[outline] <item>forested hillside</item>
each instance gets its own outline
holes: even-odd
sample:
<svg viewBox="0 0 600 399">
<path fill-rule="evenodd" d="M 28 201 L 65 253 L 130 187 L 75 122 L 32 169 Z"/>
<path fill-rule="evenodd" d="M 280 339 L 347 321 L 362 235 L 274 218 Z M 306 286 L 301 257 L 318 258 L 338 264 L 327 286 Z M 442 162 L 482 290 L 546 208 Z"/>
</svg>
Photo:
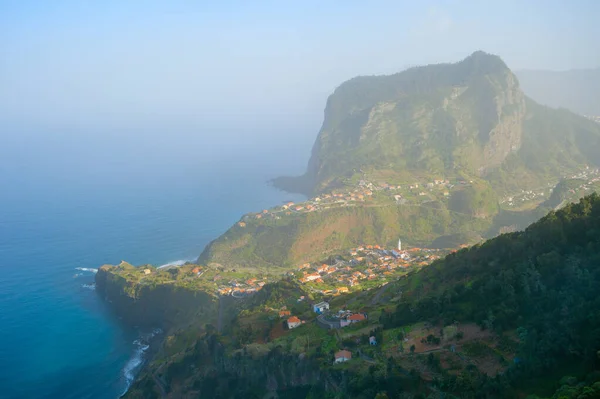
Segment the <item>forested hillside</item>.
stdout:
<svg viewBox="0 0 600 399">
<path fill-rule="evenodd" d="M 524 387 L 528 378 L 546 378 L 562 371 L 592 372 L 599 364 L 600 336 L 600 223 L 600 196 L 594 194 L 549 215 L 522 232 L 506 234 L 477 246 L 456 253 L 407 279 L 405 300 L 392 312 L 383 317 L 384 325 L 389 328 L 421 320 L 447 325 L 457 321 L 474 321 L 484 328 L 499 333 L 514 332 L 519 341 L 518 354 L 519 363 L 505 377 L 517 387 Z"/>
<path fill-rule="evenodd" d="M 266 287 L 264 293 L 253 298 L 237 318 L 251 324 L 251 333 L 262 316 L 267 321 L 269 308 L 290 305 L 307 323 L 291 331 L 283 331 L 272 317 L 268 323 L 279 334 L 248 334 L 249 328 L 234 327 L 219 334 L 209 325 L 204 331 L 179 332 L 171 337 L 163 350 L 129 392 L 128 397 L 159 397 L 162 389 L 166 397 L 239 398 L 277 397 L 282 398 L 558 398 L 583 399 L 599 398 L 600 388 L 600 196 L 593 194 L 556 212 L 552 212 L 522 232 L 506 234 L 449 256 L 384 287 L 331 299 L 332 309 L 359 309 L 370 317 L 360 325 L 339 330 L 325 330 L 309 319 L 312 312 L 307 308 L 294 309 L 295 297 L 304 293 L 295 285 L 287 282 Z M 352 351 L 352 360 L 338 364 L 333 363 L 333 354 L 341 349 Z M 282 290 L 289 286 L 294 296 L 287 297 Z M 369 345 L 369 336 L 376 338 L 376 346 Z"/>
</svg>

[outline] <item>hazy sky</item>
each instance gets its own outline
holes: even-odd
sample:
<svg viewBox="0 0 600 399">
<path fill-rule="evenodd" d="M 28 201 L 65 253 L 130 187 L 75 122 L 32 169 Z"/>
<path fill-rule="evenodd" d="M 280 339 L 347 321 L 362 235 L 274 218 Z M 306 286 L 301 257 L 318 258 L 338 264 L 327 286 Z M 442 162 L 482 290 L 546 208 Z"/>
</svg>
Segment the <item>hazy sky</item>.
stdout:
<svg viewBox="0 0 600 399">
<path fill-rule="evenodd" d="M 3 0 L 0 5 L 0 123 L 46 126 L 132 126 L 181 124 L 214 126 L 244 124 L 260 126 L 297 123 L 318 127 L 327 95 L 343 81 L 356 75 L 390 73 L 411 65 L 458 60 L 479 49 L 500 55 L 512 69 L 536 68 L 557 70 L 600 66 L 599 37 L 600 1 L 507 0 L 499 1 L 308 1 L 151 1 L 119 0 L 115 1 Z"/>
</svg>

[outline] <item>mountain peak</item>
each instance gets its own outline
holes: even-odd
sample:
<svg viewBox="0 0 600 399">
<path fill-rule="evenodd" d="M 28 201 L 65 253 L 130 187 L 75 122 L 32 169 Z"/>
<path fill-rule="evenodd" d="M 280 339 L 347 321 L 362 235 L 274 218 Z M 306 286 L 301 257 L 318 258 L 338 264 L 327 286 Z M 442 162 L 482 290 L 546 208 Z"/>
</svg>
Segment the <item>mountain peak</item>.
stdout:
<svg viewBox="0 0 600 399">
<path fill-rule="evenodd" d="M 509 71 L 509 68 L 499 56 L 485 52 L 481 50 L 477 50 L 458 64 L 463 64 L 471 68 L 473 73 L 479 73 L 488 74 Z"/>
</svg>

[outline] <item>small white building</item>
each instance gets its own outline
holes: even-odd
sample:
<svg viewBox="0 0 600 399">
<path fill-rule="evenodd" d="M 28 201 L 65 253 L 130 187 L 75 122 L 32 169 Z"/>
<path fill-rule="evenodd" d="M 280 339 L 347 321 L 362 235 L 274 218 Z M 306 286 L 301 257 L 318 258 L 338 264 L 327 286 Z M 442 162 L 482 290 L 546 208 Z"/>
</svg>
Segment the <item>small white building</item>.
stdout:
<svg viewBox="0 0 600 399">
<path fill-rule="evenodd" d="M 352 356 L 350 351 L 346 350 L 342 350 L 335 353 L 335 363 L 339 363 L 351 360 Z"/>
<path fill-rule="evenodd" d="M 313 305 L 313 310 L 314 312 L 319 314 L 324 312 L 325 310 L 329 310 L 329 303 L 327 302 L 321 302 Z"/>
<path fill-rule="evenodd" d="M 288 328 L 291 329 L 295 328 L 301 325 L 302 323 L 302 322 L 298 317 L 294 316 L 293 316 L 289 318 L 288 317 L 287 322 Z"/>
</svg>

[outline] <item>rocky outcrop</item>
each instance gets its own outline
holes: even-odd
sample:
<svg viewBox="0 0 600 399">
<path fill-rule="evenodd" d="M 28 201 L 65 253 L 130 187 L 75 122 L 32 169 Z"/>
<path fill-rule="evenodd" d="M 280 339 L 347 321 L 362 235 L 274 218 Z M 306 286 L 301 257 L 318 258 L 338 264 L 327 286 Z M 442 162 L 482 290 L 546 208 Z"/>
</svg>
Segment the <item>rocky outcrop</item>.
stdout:
<svg viewBox="0 0 600 399">
<path fill-rule="evenodd" d="M 214 296 L 200 290 L 179 285 L 172 281 L 145 283 L 143 279 L 139 280 L 127 277 L 127 269 L 134 267 L 123 262 L 118 266 L 105 265 L 99 268 L 96 278 L 96 291 L 107 302 L 118 317 L 127 325 L 143 327 L 160 327 L 166 330 L 175 327 L 187 326 L 193 323 L 198 323 L 202 326 L 209 323 L 215 325 L 218 311 L 218 300 Z"/>
<path fill-rule="evenodd" d="M 597 158 L 588 152 L 584 143 L 599 137 L 600 130 L 589 124 L 580 129 L 581 121 L 553 110 L 558 123 L 549 128 L 542 126 L 549 117 L 537 106 L 530 107 L 517 78 L 499 57 L 479 51 L 457 63 L 431 65 L 413 68 L 388 76 L 357 77 L 340 85 L 328 99 L 323 124 L 314 145 L 306 172 L 303 176 L 295 178 L 286 177 L 273 180 L 275 185 L 285 190 L 299 192 L 309 195 L 323 193 L 342 186 L 349 179 L 365 171 L 380 172 L 409 181 L 432 175 L 449 177 L 463 175 L 485 178 L 498 191 L 504 191 L 506 187 L 528 189 L 526 181 L 546 181 L 551 174 L 540 172 L 550 169 L 566 171 L 573 166 L 597 163 Z M 565 140 L 574 143 L 560 159 L 556 157 L 558 150 L 565 147 Z"/>
</svg>

